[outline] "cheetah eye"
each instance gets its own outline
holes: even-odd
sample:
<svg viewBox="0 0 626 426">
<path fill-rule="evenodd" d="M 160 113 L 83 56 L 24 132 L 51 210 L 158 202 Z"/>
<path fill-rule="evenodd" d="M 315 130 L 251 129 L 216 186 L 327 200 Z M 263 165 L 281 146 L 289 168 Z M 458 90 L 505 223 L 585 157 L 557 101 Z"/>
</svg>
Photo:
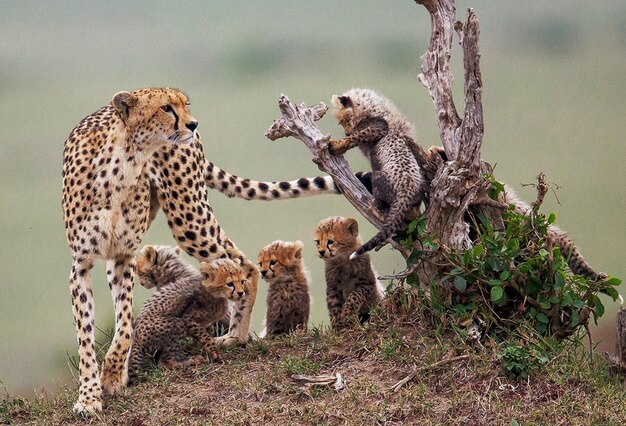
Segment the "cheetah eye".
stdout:
<svg viewBox="0 0 626 426">
<path fill-rule="evenodd" d="M 270 266 L 274 266 L 277 262 L 276 260 L 271 260 L 269 263 Z"/>
<path fill-rule="evenodd" d="M 227 282 L 226 285 L 231 288 L 234 288 L 234 283 L 232 282 Z"/>
<path fill-rule="evenodd" d="M 166 104 L 168 105 L 161 106 L 161 110 L 162 110 L 167 113 L 172 112 L 173 110 L 172 106 L 170 104 Z"/>
<path fill-rule="evenodd" d="M 314 240 L 314 242 L 317 243 L 315 244 L 319 246 L 320 242 L 320 240 Z"/>
<path fill-rule="evenodd" d="M 334 240 L 329 239 L 328 241 L 327 239 L 327 245 L 331 245 L 334 244 Z"/>
</svg>

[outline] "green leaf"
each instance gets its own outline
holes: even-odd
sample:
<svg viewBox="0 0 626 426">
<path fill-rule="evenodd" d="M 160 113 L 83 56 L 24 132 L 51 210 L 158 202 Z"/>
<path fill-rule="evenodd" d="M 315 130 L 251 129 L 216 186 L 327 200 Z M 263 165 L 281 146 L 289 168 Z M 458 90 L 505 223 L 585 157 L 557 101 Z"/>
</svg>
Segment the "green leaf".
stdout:
<svg viewBox="0 0 626 426">
<path fill-rule="evenodd" d="M 563 288 L 565 284 L 565 277 L 562 271 L 558 271 L 555 273 L 554 280 L 554 288 L 558 290 Z"/>
<path fill-rule="evenodd" d="M 484 247 L 482 244 L 478 244 L 474 247 L 473 252 L 474 257 L 481 257 L 484 252 Z"/>
<path fill-rule="evenodd" d="M 408 228 L 408 232 L 411 233 L 415 231 L 418 225 L 418 221 L 417 220 L 413 220 L 415 221 L 410 222 Z"/>
<path fill-rule="evenodd" d="M 540 302 L 541 309 L 542 308 L 547 310 L 550 309 L 552 305 L 549 301 L 545 300 L 544 300 Z"/>
<path fill-rule="evenodd" d="M 499 280 L 500 279 L 502 281 L 506 281 L 509 277 L 509 271 L 505 271 L 507 270 L 501 272 Z"/>
<path fill-rule="evenodd" d="M 618 299 L 619 295 L 617 291 L 613 288 L 611 287 L 609 287 L 604 289 L 607 295 L 611 297 L 613 301 L 616 301 Z"/>
<path fill-rule="evenodd" d="M 548 251 L 543 248 L 539 250 L 539 254 L 542 259 L 545 259 L 548 255 Z"/>
<path fill-rule="evenodd" d="M 466 282 L 465 278 L 461 277 L 462 276 L 457 276 L 454 281 L 454 284 L 457 289 L 461 292 L 464 292 L 467 286 L 467 282 Z"/>
<path fill-rule="evenodd" d="M 495 286 L 491 288 L 491 293 L 490 291 L 491 296 L 491 300 L 494 302 L 498 302 L 499 301 L 503 298 L 504 294 L 503 288 L 500 286 Z"/>
<path fill-rule="evenodd" d="M 571 316 L 571 325 L 572 327 L 576 327 L 579 323 L 580 321 L 580 317 L 578 311 L 572 311 Z"/>
<path fill-rule="evenodd" d="M 605 310 L 604 306 L 599 297 L 595 296 L 595 303 L 594 318 L 597 324 L 597 319 L 603 316 Z"/>
<path fill-rule="evenodd" d="M 520 423 L 515 419 L 511 419 L 511 421 L 510 426 L 520 426 Z"/>
<path fill-rule="evenodd" d="M 550 224 L 554 223 L 555 219 L 556 221 L 557 215 L 555 213 L 551 213 L 547 219 L 547 223 Z"/>
<path fill-rule="evenodd" d="M 541 312 L 538 312 L 536 318 L 538 322 L 543 324 L 547 324 L 549 323 L 549 319 L 548 316 Z"/>
<path fill-rule="evenodd" d="M 492 279 L 488 281 L 488 284 L 491 286 L 501 286 L 502 284 L 503 283 L 499 280 L 495 279 Z"/>
<path fill-rule="evenodd" d="M 577 309 L 582 309 L 585 305 L 584 301 L 579 299 L 577 299 L 572 302 L 572 306 Z"/>
<path fill-rule="evenodd" d="M 611 286 L 619 286 L 622 282 L 622 280 L 618 278 L 613 277 L 605 281 L 605 284 Z"/>
</svg>

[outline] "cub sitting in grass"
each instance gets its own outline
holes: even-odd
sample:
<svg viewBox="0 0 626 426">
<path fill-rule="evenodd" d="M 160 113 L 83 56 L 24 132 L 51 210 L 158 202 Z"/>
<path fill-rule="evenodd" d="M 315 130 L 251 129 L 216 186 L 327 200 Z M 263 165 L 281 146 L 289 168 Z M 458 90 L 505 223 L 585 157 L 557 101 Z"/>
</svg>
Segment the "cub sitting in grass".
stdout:
<svg viewBox="0 0 626 426">
<path fill-rule="evenodd" d="M 330 217 L 319 222 L 314 234 L 319 256 L 325 261 L 325 272 L 327 288 L 327 303 L 331 324 L 335 328 L 342 328 L 347 327 L 358 322 L 363 323 L 369 319 L 369 310 L 383 299 L 383 290 L 371 266 L 369 255 L 365 254 L 350 260 L 350 255 L 363 244 L 358 235 L 358 223 L 354 218 Z"/>
<path fill-rule="evenodd" d="M 309 276 L 302 260 L 302 253 L 303 245 L 301 241 L 291 242 L 275 241 L 262 249 L 258 256 L 258 266 L 263 279 L 269 283 L 267 299 L 266 324 L 266 336 L 274 336 L 291 333 L 299 328 L 306 330 L 310 311 L 310 298 L 308 290 Z"/>
<path fill-rule="evenodd" d="M 202 357 L 190 357 L 183 351 L 183 339 L 188 336 L 194 337 L 202 345 L 203 351 L 215 362 L 222 362 L 222 358 L 218 351 L 209 327 L 224 317 L 228 309 L 228 300 L 238 300 L 244 296 L 247 283 L 245 271 L 236 263 L 229 259 L 217 259 L 209 263 L 200 262 L 200 274 L 188 263 L 181 258 L 181 250 L 177 247 L 147 245 L 143 248 L 137 259 L 137 271 L 141 285 L 147 288 L 157 287 L 157 291 L 147 300 L 135 321 L 133 341 L 129 361 L 129 384 L 136 383 L 146 355 L 151 356 L 160 362 L 172 366 L 180 366 L 199 363 Z"/>
</svg>

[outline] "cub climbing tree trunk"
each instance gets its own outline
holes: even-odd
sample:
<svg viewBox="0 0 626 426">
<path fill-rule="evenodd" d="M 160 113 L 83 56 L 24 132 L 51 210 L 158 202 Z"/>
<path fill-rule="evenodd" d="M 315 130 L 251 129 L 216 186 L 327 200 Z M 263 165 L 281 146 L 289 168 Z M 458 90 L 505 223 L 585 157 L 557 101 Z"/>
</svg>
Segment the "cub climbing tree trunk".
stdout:
<svg viewBox="0 0 626 426">
<path fill-rule="evenodd" d="M 501 206 L 486 195 L 491 183 L 483 177 L 491 173 L 492 167 L 481 159 L 480 152 L 483 134 L 482 83 L 479 61 L 480 55 L 478 46 L 479 32 L 478 21 L 472 9 L 468 11 L 465 23 L 455 20 L 455 0 L 416 0 L 417 4 L 423 5 L 431 16 L 432 30 L 428 49 L 421 59 L 421 72 L 417 78 L 428 91 L 434 103 L 441 141 L 447 160 L 424 153 L 417 154 L 420 160 L 427 168 L 427 177 L 431 181 L 428 206 L 425 213 L 427 230 L 437 236 L 441 245 L 451 249 L 462 249 L 470 247 L 469 226 L 464 219 L 468 207 L 473 206 L 492 221 L 496 226 L 501 223 Z M 283 137 L 292 136 L 304 142 L 313 154 L 313 161 L 324 171 L 330 174 L 344 195 L 363 216 L 377 228 L 381 229 L 381 221 L 368 210 L 373 200 L 371 195 L 356 178 L 343 157 L 331 155 L 326 148 L 330 135 L 323 135 L 313 123 L 325 114 L 327 107 L 322 103 L 310 107 L 292 104 L 286 96 L 282 94 L 279 104 L 282 115 L 269 129 L 265 136 L 273 140 Z M 451 50 L 455 32 L 459 37 L 463 52 L 464 76 L 465 83 L 463 117 L 459 117 L 452 95 L 452 75 L 450 71 Z M 410 254 L 410 250 L 393 244 L 406 257 Z"/>
</svg>

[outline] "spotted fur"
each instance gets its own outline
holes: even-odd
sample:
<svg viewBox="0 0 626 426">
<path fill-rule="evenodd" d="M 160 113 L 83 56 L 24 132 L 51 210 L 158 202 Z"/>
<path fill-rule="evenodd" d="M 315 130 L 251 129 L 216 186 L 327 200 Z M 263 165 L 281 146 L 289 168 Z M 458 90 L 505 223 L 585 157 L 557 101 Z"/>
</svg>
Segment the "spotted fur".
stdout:
<svg viewBox="0 0 626 426">
<path fill-rule="evenodd" d="M 261 249 L 257 259 L 257 265 L 264 280 L 268 282 L 269 286 L 267 297 L 266 326 L 266 335 L 271 337 L 290 333 L 298 329 L 306 330 L 310 312 L 309 279 L 308 272 L 305 267 L 302 258 L 303 245 L 301 241 L 291 242 L 276 241 Z"/>
<path fill-rule="evenodd" d="M 332 102 L 336 109 L 335 115 L 339 123 L 345 130 L 346 137 L 340 140 L 331 140 L 329 146 L 331 153 L 339 156 L 356 145 L 370 162 L 372 169 L 372 192 L 374 199 L 373 212 L 383 219 L 383 227 L 376 235 L 356 250 L 352 257 L 359 256 L 381 245 L 415 218 L 426 188 L 422 172 L 414 154 L 416 143 L 412 135 L 413 131 L 412 126 L 387 98 L 369 89 L 352 89 L 340 96 L 333 96 Z"/>
<path fill-rule="evenodd" d="M 199 261 L 228 257 L 237 260 L 245 266 L 250 283 L 248 296 L 236 304 L 228 334 L 216 340 L 220 345 L 247 341 L 250 315 L 256 296 L 258 273 L 255 267 L 234 244 L 219 225 L 208 203 L 205 181 L 206 162 L 196 129 L 198 122 L 189 114 L 187 97 L 178 90 L 166 88 L 152 88 L 116 94 L 111 102 L 80 122 L 65 141 L 63 161 L 63 208 L 66 233 L 73 259 L 70 281 L 74 317 L 78 341 L 80 390 L 74 410 L 81 413 L 100 411 L 102 389 L 108 393 L 115 393 L 125 386 L 127 381 L 126 362 L 132 334 L 132 295 L 135 266 L 134 254 L 159 209 L 163 210 L 174 237 L 180 247 Z M 100 376 L 96 358 L 94 332 L 94 304 L 90 272 L 97 258 L 106 259 L 108 279 L 115 307 L 116 331 L 109 351 L 105 357 Z"/>
<path fill-rule="evenodd" d="M 137 258 L 137 269 L 141 285 L 150 288 L 155 285 L 158 289 L 145 303 L 134 324 L 135 332 L 129 362 L 129 384 L 135 383 L 142 368 L 145 356 L 152 356 L 157 360 L 171 366 L 194 364 L 201 361 L 196 358 L 190 358 L 183 350 L 183 340 L 187 335 L 195 338 L 212 361 L 221 363 L 222 359 L 209 328 L 224 316 L 228 308 L 228 300 L 237 300 L 245 296 L 246 280 L 244 270 L 231 259 L 218 259 L 200 264 L 201 275 L 189 264 L 180 257 L 180 249 L 164 246 L 145 246 Z"/>
<path fill-rule="evenodd" d="M 205 172 L 205 179 L 208 186 L 223 193 L 229 197 L 235 197 L 247 200 L 260 200 L 267 201 L 292 199 L 327 194 L 340 194 L 341 192 L 330 176 L 304 177 L 291 181 L 263 182 L 240 177 L 224 170 L 208 161 Z M 371 193 L 371 172 L 357 172 L 355 175 Z"/>
<path fill-rule="evenodd" d="M 369 255 L 365 254 L 350 261 L 350 255 L 361 246 L 361 241 L 358 235 L 358 223 L 354 218 L 336 217 L 330 217 L 319 222 L 314 233 L 314 237 L 319 256 L 325 261 L 325 272 L 327 288 L 327 305 L 332 326 L 338 328 L 346 327 L 354 323 L 358 320 L 362 323 L 368 319 L 371 308 L 380 302 L 383 297 L 383 290 L 370 263 Z"/>
</svg>

